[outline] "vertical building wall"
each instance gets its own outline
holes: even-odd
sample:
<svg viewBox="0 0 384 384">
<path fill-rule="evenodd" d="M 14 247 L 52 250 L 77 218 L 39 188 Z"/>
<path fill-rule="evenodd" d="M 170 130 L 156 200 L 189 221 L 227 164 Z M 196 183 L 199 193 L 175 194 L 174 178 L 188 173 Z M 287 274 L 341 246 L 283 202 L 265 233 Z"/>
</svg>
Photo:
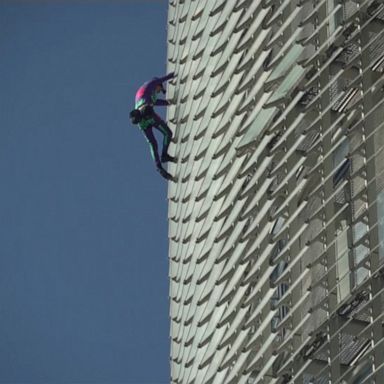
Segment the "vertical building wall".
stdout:
<svg viewBox="0 0 384 384">
<path fill-rule="evenodd" d="M 384 14 L 382 2 L 374 0 L 338 2 L 334 0 L 174 0 L 169 3 L 168 38 L 168 69 L 178 75 L 168 86 L 168 96 L 174 103 L 168 110 L 168 121 L 175 134 L 172 150 L 179 160 L 169 168 L 178 179 L 169 185 L 171 383 L 177 384 L 308 383 L 384 383 L 383 318 L 383 212 L 384 76 Z"/>
</svg>

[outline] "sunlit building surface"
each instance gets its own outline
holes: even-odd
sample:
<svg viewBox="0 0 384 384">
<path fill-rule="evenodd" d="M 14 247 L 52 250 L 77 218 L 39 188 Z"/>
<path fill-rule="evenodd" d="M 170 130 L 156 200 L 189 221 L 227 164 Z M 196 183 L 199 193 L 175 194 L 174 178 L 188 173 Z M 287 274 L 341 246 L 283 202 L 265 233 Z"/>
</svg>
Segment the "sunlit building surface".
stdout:
<svg viewBox="0 0 384 384">
<path fill-rule="evenodd" d="M 384 383 L 383 313 L 384 261 L 384 154 L 384 7 L 382 1 L 289 0 L 174 0 L 169 3 L 168 36 L 168 69 L 178 75 L 168 86 L 168 97 L 175 101 L 168 111 L 168 121 L 175 134 L 175 144 L 171 148 L 179 161 L 168 168 L 179 178 L 169 186 L 171 384 L 267 384 L 271 383 L 338 384 Z"/>
</svg>

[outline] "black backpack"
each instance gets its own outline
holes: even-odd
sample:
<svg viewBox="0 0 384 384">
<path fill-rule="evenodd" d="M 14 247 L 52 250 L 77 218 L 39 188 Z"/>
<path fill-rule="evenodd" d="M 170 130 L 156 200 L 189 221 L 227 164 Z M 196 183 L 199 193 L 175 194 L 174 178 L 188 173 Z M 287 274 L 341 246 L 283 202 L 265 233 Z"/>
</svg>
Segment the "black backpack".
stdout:
<svg viewBox="0 0 384 384">
<path fill-rule="evenodd" d="M 137 124 L 141 121 L 142 117 L 140 110 L 135 109 L 131 111 L 129 115 L 130 117 L 130 119 L 133 124 Z"/>
</svg>

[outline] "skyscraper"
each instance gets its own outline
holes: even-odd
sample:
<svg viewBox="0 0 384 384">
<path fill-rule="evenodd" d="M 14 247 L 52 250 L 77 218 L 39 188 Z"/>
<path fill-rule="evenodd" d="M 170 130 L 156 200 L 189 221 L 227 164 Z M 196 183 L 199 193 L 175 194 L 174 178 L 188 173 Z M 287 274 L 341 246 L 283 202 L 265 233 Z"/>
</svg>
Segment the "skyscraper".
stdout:
<svg viewBox="0 0 384 384">
<path fill-rule="evenodd" d="M 169 5 L 168 36 L 168 69 L 178 75 L 168 86 L 168 96 L 174 102 L 168 111 L 168 119 L 175 134 L 174 152 L 179 161 L 169 168 L 178 181 L 169 185 L 171 380 L 172 384 L 347 383 L 384 383 L 383 316 L 384 166 L 383 162 L 384 126 L 384 7 L 382 1 L 286 0 L 172 0 Z"/>
</svg>

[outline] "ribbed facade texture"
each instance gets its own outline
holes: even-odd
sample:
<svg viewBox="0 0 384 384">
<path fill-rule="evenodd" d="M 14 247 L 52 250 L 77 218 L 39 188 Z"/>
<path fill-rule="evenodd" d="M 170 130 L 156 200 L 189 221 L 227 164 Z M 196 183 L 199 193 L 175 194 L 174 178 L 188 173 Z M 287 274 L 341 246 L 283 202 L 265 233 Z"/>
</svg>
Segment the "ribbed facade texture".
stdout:
<svg viewBox="0 0 384 384">
<path fill-rule="evenodd" d="M 266 384 L 273 383 L 328 384 L 384 384 L 383 298 L 384 276 L 384 153 L 384 7 L 381 0 L 173 0 L 169 3 L 168 36 L 168 69 L 178 75 L 168 86 L 168 96 L 175 102 L 168 110 L 168 121 L 175 134 L 172 150 L 179 160 L 169 168 L 178 180 L 169 184 L 171 384 Z"/>
</svg>

